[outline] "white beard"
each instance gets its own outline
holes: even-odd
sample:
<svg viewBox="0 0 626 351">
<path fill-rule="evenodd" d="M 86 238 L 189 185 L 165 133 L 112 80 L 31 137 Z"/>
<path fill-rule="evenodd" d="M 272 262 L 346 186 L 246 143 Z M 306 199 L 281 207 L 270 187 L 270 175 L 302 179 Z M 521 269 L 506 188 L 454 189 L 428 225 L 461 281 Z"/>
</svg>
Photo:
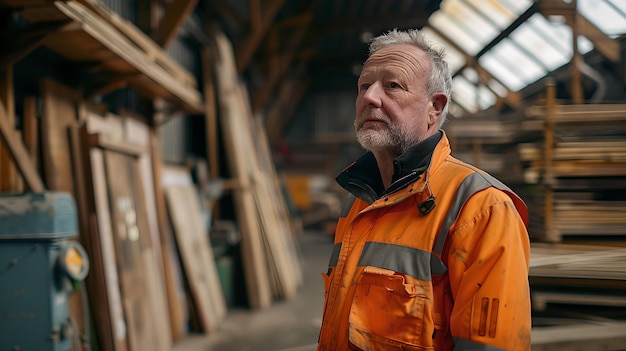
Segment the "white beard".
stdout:
<svg viewBox="0 0 626 351">
<path fill-rule="evenodd" d="M 402 153 L 408 148 L 414 145 L 420 141 L 418 137 L 410 135 L 407 129 L 402 129 L 402 126 L 392 123 L 385 115 L 382 119 L 387 127 L 377 129 L 371 128 L 363 128 L 362 124 L 360 127 L 355 123 L 355 125 L 357 140 L 364 149 L 371 151 L 387 151 L 398 154 L 398 155 Z"/>
</svg>

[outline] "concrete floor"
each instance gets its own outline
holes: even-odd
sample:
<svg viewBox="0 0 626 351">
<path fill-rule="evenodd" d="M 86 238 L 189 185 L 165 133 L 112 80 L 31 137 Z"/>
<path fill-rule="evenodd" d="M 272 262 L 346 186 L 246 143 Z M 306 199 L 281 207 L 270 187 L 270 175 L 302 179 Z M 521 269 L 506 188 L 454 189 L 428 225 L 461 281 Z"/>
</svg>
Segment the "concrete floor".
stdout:
<svg viewBox="0 0 626 351">
<path fill-rule="evenodd" d="M 323 232 L 306 231 L 298 237 L 299 249 L 302 257 L 303 275 L 303 284 L 297 296 L 289 300 L 278 301 L 266 309 L 254 311 L 242 308 L 231 308 L 225 320 L 219 329 L 208 335 L 189 335 L 175 343 L 172 351 L 315 351 L 320 326 L 323 300 L 323 282 L 321 273 L 326 271 L 333 244 L 331 238 Z"/>
</svg>

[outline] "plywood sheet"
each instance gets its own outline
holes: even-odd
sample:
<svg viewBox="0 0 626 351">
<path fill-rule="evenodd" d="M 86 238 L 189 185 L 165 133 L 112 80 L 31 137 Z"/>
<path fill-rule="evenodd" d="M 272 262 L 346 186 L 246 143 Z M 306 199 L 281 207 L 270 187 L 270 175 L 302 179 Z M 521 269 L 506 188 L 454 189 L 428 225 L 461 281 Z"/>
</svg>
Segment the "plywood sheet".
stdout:
<svg viewBox="0 0 626 351">
<path fill-rule="evenodd" d="M 241 87 L 237 80 L 232 49 L 227 39 L 223 36 L 217 36 L 217 56 L 221 59 L 216 61 L 217 80 L 220 98 L 219 104 L 221 116 L 220 122 L 231 175 L 241 186 L 233 190 L 238 226 L 242 236 L 241 246 L 244 271 L 249 303 L 252 308 L 267 308 L 272 302 L 272 292 L 270 284 L 270 272 L 268 271 L 260 220 L 259 221 L 252 185 L 252 181 L 247 157 L 254 151 L 249 147 L 249 134 L 245 133 L 247 127 L 240 117 L 244 113 L 242 109 L 239 90 Z"/>
<path fill-rule="evenodd" d="M 96 148 L 89 149 L 87 145 L 84 150 L 89 153 L 87 158 L 92 188 L 93 196 L 91 205 L 90 223 L 91 243 L 89 249 L 92 266 L 89 279 L 96 280 L 97 289 L 91 292 L 92 312 L 94 316 L 101 323 L 95 323 L 95 329 L 98 334 L 100 345 L 107 349 L 118 351 L 129 351 L 128 341 L 127 322 L 124 316 L 122 301 L 122 296 L 116 262 L 116 257 L 106 180 L 103 151 Z M 83 130 L 83 140 L 85 144 L 86 130 Z"/>
<path fill-rule="evenodd" d="M 136 158 L 108 150 L 104 151 L 112 226 L 116 255 L 116 261 L 120 278 L 123 306 L 128 328 L 129 344 L 131 350 L 169 350 L 171 345 L 169 321 L 161 271 L 155 258 L 149 226 L 147 222 L 147 214 L 138 161 Z"/>
<path fill-rule="evenodd" d="M 186 277 L 188 281 L 195 311 L 203 331 L 209 333 L 214 331 L 220 324 L 225 317 L 227 311 L 225 298 L 221 287 L 214 256 L 208 236 L 208 230 L 203 223 L 198 194 L 193 185 L 170 185 L 165 190 L 168 208 L 174 229 L 175 236 Z"/>
</svg>

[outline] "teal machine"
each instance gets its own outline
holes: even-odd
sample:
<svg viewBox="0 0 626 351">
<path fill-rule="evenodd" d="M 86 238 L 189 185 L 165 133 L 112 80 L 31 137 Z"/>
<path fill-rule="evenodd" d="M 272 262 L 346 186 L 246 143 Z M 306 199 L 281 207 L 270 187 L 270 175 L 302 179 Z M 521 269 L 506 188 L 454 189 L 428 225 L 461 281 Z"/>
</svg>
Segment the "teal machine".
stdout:
<svg viewBox="0 0 626 351">
<path fill-rule="evenodd" d="M 74 321 L 70 316 L 68 310 L 68 297 L 86 276 L 89 268 L 88 257 L 83 247 L 71 239 L 77 236 L 77 213 L 75 203 L 71 195 L 64 192 L 46 192 L 42 193 L 32 193 L 0 195 L 0 351 L 63 351 L 76 350 L 79 334 Z"/>
</svg>

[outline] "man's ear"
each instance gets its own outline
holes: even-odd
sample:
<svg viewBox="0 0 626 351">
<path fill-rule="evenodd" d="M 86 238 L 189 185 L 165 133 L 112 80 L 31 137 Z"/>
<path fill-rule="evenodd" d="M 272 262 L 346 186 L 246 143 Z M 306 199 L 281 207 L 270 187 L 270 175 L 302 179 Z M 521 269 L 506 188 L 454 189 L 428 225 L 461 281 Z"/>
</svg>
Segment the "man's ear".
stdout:
<svg viewBox="0 0 626 351">
<path fill-rule="evenodd" d="M 436 93 L 431 96 L 432 101 L 432 104 L 435 110 L 439 112 L 439 113 L 443 112 L 444 109 L 448 102 L 448 99 L 446 95 L 442 93 Z"/>
<path fill-rule="evenodd" d="M 429 114 L 430 118 L 429 124 L 433 124 L 439 121 L 441 117 L 443 111 L 445 107 L 448 102 L 448 99 L 446 95 L 442 93 L 436 93 L 431 95 L 431 99 L 432 109 Z"/>
</svg>

